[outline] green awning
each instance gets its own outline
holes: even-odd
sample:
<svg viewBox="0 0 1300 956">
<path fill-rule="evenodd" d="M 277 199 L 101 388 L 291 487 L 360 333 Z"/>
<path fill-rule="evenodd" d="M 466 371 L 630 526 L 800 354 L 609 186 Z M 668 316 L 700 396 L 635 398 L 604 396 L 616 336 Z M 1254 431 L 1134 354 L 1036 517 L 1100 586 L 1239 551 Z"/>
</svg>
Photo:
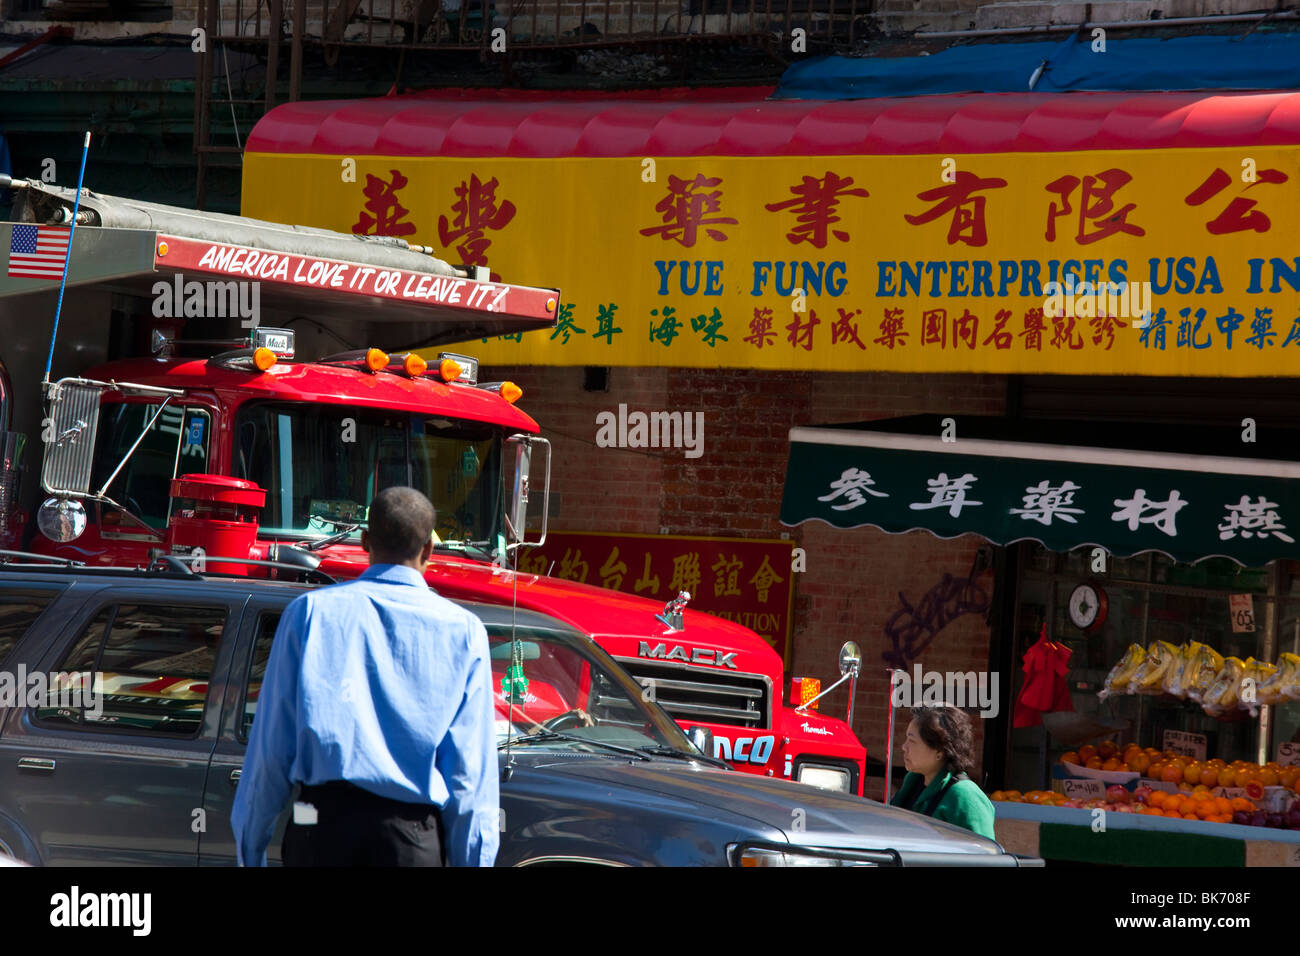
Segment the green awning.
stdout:
<svg viewBox="0 0 1300 956">
<path fill-rule="evenodd" d="M 1188 564 L 1219 555 L 1255 568 L 1276 559 L 1300 557 L 1300 462 L 1284 460 L 1300 450 L 1300 435 L 1260 425 L 1254 441 L 1243 441 L 1243 430 L 1133 423 L 1026 421 L 969 417 L 920 416 L 859 424 L 793 428 L 780 521 L 790 527 L 815 518 L 838 528 L 870 526 L 895 534 L 923 528 L 944 539 L 974 532 L 999 545 L 1032 539 L 1057 552 L 1085 545 L 1099 546 L 1120 557 L 1153 550 Z"/>
</svg>

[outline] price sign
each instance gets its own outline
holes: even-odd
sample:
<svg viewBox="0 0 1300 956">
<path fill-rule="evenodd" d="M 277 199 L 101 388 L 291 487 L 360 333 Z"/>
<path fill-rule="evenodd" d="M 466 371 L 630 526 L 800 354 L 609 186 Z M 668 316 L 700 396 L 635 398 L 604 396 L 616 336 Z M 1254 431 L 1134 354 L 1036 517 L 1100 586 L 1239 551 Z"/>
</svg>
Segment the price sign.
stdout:
<svg viewBox="0 0 1300 956">
<path fill-rule="evenodd" d="M 1295 766 L 1300 765 L 1300 743 L 1290 742 L 1284 742 L 1279 745 L 1277 753 L 1276 762 L 1284 766 Z"/>
<path fill-rule="evenodd" d="M 1205 735 L 1178 731 L 1166 730 L 1163 736 L 1163 749 L 1179 755 L 1189 756 L 1198 761 L 1205 761 L 1207 748 L 1207 739 Z"/>
<path fill-rule="evenodd" d="M 1078 799 L 1085 800 L 1106 797 L 1106 785 L 1104 781 L 1093 779 L 1066 779 L 1062 781 L 1064 795 L 1069 799 Z"/>
<path fill-rule="evenodd" d="M 1229 607 L 1233 633 L 1252 633 L 1256 630 L 1253 608 L 1253 597 L 1249 594 L 1235 594 L 1229 596 Z"/>
</svg>

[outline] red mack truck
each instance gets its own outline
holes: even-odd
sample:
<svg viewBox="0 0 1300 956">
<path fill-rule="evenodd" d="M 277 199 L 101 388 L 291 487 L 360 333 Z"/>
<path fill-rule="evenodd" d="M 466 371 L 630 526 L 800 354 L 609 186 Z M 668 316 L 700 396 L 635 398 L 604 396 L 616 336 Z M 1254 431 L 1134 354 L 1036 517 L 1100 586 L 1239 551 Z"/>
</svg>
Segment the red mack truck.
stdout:
<svg viewBox="0 0 1300 956">
<path fill-rule="evenodd" d="M 76 216 L 74 190 L 0 176 L 17 198 L 11 222 L 0 223 L 0 243 L 8 252 L 0 298 L 0 546 L 97 565 L 147 565 L 163 556 L 207 563 L 210 572 L 284 575 L 286 564 L 344 579 L 362 574 L 369 561 L 358 542 L 367 504 L 379 489 L 395 483 L 419 488 L 437 507 L 437 548 L 427 578 L 446 597 L 528 608 L 552 616 L 591 637 L 630 672 L 703 750 L 740 770 L 862 794 L 866 751 L 845 722 L 817 712 L 818 681 L 791 682 L 801 700 L 786 703 L 782 658 L 761 636 L 735 623 L 687 608 L 685 592 L 662 608 L 653 601 L 567 580 L 511 571 L 515 550 L 545 541 L 551 451 L 536 422 L 518 407 L 521 391 L 513 382 L 481 383 L 475 359 L 437 348 L 486 336 L 555 326 L 560 291 L 488 281 L 486 270 L 456 267 L 401 239 L 365 237 L 146 203 L 82 191 Z M 839 684 L 849 682 L 849 719 L 861 655 L 851 641 L 841 652 Z M 542 513 L 530 520 L 529 499 L 537 497 L 533 457 L 545 461 Z M 40 481 L 20 482 L 34 450 L 36 435 L 43 447 Z M 256 524 L 243 520 L 253 489 L 266 492 Z M 55 305 L 71 231 L 65 297 Z M 73 373 L 51 380 L 50 367 Z M 44 402 L 15 400 L 44 392 Z"/>
</svg>

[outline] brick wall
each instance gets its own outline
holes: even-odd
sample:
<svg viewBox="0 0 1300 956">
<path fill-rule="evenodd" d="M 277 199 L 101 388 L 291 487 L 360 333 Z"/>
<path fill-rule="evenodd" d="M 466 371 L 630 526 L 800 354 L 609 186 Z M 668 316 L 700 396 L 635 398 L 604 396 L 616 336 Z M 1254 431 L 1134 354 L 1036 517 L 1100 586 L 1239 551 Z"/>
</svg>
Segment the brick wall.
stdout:
<svg viewBox="0 0 1300 956">
<path fill-rule="evenodd" d="M 1001 376 L 769 372 L 746 370 L 611 368 L 608 392 L 585 392 L 582 368 L 494 367 L 484 370 L 484 378 L 514 380 L 525 390 L 520 406 L 537 419 L 554 447 L 552 528 L 774 538 L 786 532 L 807 554 L 807 571 L 796 578 L 792 673 L 819 677 L 828 685 L 837 675 L 838 647 L 851 638 L 863 648 L 864 666 L 855 709 L 854 729 L 874 757 L 882 758 L 886 731 L 888 684 L 881 655 L 890 646 L 882 628 L 899 605 L 900 590 L 914 604 L 946 574 L 965 579 L 982 539 L 970 535 L 945 542 L 924 531 L 892 536 L 868 527 L 845 532 L 814 522 L 789 530 L 777 518 L 788 457 L 789 427 L 931 413 L 958 416 L 975 414 L 996 415 L 1005 411 L 1005 379 Z M 704 455 L 692 461 L 679 450 L 598 448 L 595 442 L 597 412 L 616 411 L 620 402 L 631 410 L 705 412 Z M 925 670 L 982 671 L 988 667 L 988 629 L 982 616 L 969 615 L 950 622 L 919 660 Z M 822 712 L 842 717 L 847 705 L 847 691 L 839 690 L 822 700 Z M 895 759 L 897 763 L 905 722 L 896 721 Z M 979 583 L 992 596 L 992 575 L 985 573 Z"/>
</svg>

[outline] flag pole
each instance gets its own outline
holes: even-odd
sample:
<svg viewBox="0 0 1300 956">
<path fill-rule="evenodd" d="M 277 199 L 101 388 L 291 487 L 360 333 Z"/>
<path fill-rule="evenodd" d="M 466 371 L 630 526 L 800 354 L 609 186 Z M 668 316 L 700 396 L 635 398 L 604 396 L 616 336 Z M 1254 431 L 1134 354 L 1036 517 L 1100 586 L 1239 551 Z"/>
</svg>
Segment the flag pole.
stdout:
<svg viewBox="0 0 1300 956">
<path fill-rule="evenodd" d="M 78 212 L 91 133 L 86 131 L 84 141 L 71 226 L 65 257 L 64 266 L 60 284 L 55 318 L 45 372 L 42 382 L 43 389 L 47 389 L 50 383 L 50 374 L 66 284 Z"/>
<path fill-rule="evenodd" d="M 891 795 L 892 773 L 892 745 L 894 733 L 894 687 L 896 668 L 891 667 L 886 670 L 890 676 L 888 698 L 888 725 L 885 749 L 885 764 L 884 803 L 888 806 Z"/>
</svg>

